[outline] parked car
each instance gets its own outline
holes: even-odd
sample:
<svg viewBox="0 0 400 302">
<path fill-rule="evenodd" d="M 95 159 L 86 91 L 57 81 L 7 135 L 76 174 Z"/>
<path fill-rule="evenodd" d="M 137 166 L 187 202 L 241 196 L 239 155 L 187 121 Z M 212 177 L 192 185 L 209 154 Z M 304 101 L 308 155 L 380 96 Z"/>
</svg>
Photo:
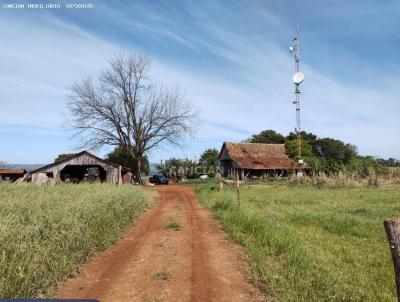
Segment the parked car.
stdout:
<svg viewBox="0 0 400 302">
<path fill-rule="evenodd" d="M 163 175 L 159 174 L 155 175 L 153 175 L 153 176 L 149 178 L 149 182 L 154 184 L 157 185 L 162 185 L 160 184 L 168 185 L 169 181 L 169 179 Z"/>
<path fill-rule="evenodd" d="M 87 168 L 87 178 L 90 182 L 94 182 L 98 180 L 99 180 L 100 175 L 100 171 L 99 171 L 98 167 L 89 167 L 91 168 Z"/>
</svg>

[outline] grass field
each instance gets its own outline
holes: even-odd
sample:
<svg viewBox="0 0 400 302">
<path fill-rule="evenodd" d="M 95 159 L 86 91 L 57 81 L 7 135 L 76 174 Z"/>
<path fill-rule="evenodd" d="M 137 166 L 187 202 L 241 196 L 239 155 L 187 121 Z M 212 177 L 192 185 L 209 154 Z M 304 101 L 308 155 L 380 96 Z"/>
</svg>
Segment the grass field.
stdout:
<svg viewBox="0 0 400 302">
<path fill-rule="evenodd" d="M 400 216 L 400 187 L 384 188 L 350 187 L 331 188 L 304 186 L 241 187 L 241 206 L 237 206 L 235 189 L 225 189 L 219 192 L 218 185 L 206 184 L 198 187 L 197 194 L 202 203 L 209 207 L 231 237 L 246 247 L 246 253 L 251 270 L 250 274 L 252 280 L 264 286 L 268 296 L 279 301 L 396 301 L 393 266 L 383 226 L 383 219 Z"/>
<path fill-rule="evenodd" d="M 121 233 L 146 206 L 148 198 L 141 189 L 130 186 L 119 186 L 102 184 L 92 185 L 64 185 L 53 187 L 48 186 L 16 185 L 0 184 L 0 297 L 41 297 L 50 295 L 58 281 L 74 273 L 81 263 L 85 262 L 91 255 L 108 247 L 119 238 Z"/>
</svg>

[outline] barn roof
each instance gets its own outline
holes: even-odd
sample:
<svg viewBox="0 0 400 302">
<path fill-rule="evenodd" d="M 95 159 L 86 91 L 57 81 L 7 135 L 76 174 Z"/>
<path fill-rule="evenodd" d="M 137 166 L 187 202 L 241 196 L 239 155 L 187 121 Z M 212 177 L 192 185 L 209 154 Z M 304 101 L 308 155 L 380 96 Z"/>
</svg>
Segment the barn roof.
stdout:
<svg viewBox="0 0 400 302">
<path fill-rule="evenodd" d="M 27 173 L 28 172 L 24 169 L 0 169 L 0 174 L 6 175 L 7 174 L 19 174 L 23 175 Z"/>
<path fill-rule="evenodd" d="M 94 155 L 86 151 L 81 151 L 81 152 L 74 154 L 54 163 L 49 164 L 41 167 L 35 170 L 31 171 L 31 173 L 35 173 L 48 170 L 49 169 L 56 166 L 67 162 L 75 158 L 79 157 L 83 155 L 87 155 L 107 165 L 109 165 L 113 166 L 117 168 L 119 167 L 119 165 L 109 162 Z M 130 171 L 130 169 L 126 167 L 122 166 L 123 171 Z"/>
<path fill-rule="evenodd" d="M 284 144 L 273 144 L 251 143 L 238 143 L 224 142 L 219 156 L 220 158 L 225 147 L 229 156 L 240 168 L 245 169 L 259 170 L 278 169 L 288 169 L 299 168 L 299 165 L 290 159 L 285 152 Z M 305 168 L 303 164 L 302 168 Z"/>
</svg>

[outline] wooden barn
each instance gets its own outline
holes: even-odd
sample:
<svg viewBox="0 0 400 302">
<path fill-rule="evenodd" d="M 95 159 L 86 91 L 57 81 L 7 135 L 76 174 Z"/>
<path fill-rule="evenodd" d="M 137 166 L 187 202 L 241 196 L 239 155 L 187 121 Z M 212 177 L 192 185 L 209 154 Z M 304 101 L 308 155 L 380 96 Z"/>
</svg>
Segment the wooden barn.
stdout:
<svg viewBox="0 0 400 302">
<path fill-rule="evenodd" d="M 28 172 L 24 169 L 0 169 L 0 180 L 4 180 L 6 181 L 13 182 L 20 178 L 21 178 Z"/>
<path fill-rule="evenodd" d="M 287 176 L 289 172 L 307 168 L 305 164 L 301 165 L 291 160 L 286 154 L 284 144 L 272 144 L 250 143 L 236 143 L 224 142 L 219 155 L 221 175 L 224 177 L 235 177 L 236 173 L 239 173 L 241 179 L 251 178 L 251 177 L 278 176 Z"/>
<path fill-rule="evenodd" d="M 116 184 L 130 183 L 132 175 L 129 168 L 108 162 L 86 151 L 84 151 L 72 155 L 62 160 L 39 168 L 35 170 L 31 171 L 32 183 L 39 183 L 50 182 L 54 184 L 62 182 L 69 183 L 78 183 L 82 181 L 89 181 L 106 182 Z"/>
</svg>

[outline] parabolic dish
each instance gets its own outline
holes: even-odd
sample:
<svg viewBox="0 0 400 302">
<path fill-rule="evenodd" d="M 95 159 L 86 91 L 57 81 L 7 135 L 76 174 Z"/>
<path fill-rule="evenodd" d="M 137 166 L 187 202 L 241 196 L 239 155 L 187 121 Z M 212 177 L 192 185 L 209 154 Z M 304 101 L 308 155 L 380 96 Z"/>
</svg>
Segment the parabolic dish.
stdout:
<svg viewBox="0 0 400 302">
<path fill-rule="evenodd" d="M 293 81 L 295 84 L 299 84 L 303 82 L 304 80 L 304 74 L 301 72 L 296 72 L 293 76 Z"/>
</svg>

